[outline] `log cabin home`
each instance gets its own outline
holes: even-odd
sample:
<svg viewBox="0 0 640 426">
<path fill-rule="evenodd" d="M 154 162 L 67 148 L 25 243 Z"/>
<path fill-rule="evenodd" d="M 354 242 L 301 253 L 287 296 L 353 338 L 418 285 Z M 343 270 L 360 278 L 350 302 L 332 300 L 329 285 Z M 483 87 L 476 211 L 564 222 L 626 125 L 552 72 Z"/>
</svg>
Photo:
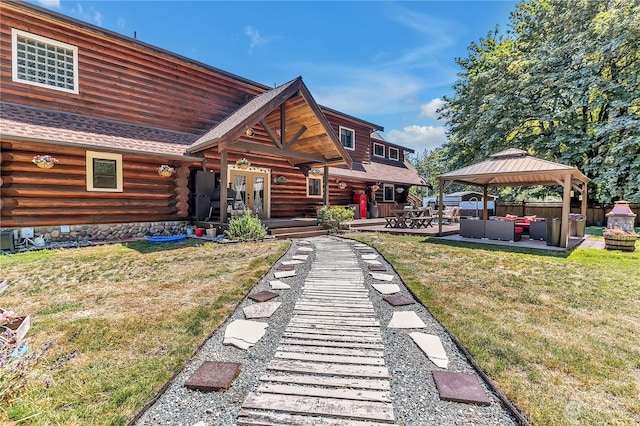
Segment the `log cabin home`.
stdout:
<svg viewBox="0 0 640 426">
<path fill-rule="evenodd" d="M 219 193 L 224 201 L 228 195 L 232 211 L 247 206 L 262 218 L 313 217 L 322 205 L 347 205 L 365 194 L 369 203 L 369 216 L 376 205 L 382 212 L 405 202 L 410 186 L 426 184 L 404 157 L 410 150 L 387 142 L 378 134 L 383 127 L 317 104 L 300 76 L 273 88 L 121 35 L 27 3 L 11 0 L 0 3 L 1 171 L 1 227 L 8 230 L 30 227 L 49 241 L 76 239 L 112 240 L 138 236 L 184 232 L 185 225 L 197 221 L 227 222 L 226 202 L 212 209 L 211 199 Z M 50 169 L 34 163 L 34 157 L 49 155 L 58 160 Z"/>
</svg>

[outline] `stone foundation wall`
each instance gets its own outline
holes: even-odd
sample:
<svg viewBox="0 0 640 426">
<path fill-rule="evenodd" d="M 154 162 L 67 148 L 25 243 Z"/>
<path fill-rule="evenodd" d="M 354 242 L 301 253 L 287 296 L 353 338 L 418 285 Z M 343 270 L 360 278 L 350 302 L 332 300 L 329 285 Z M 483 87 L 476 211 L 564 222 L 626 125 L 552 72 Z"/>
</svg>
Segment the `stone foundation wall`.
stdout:
<svg viewBox="0 0 640 426">
<path fill-rule="evenodd" d="M 102 224 L 68 225 L 68 233 L 64 226 L 36 226 L 32 227 L 34 231 L 34 238 L 43 237 L 46 242 L 87 241 L 115 241 L 133 238 L 141 238 L 153 236 L 168 235 L 176 235 L 185 234 L 188 222 L 184 221 L 171 221 L 167 222 L 145 222 Z"/>
</svg>

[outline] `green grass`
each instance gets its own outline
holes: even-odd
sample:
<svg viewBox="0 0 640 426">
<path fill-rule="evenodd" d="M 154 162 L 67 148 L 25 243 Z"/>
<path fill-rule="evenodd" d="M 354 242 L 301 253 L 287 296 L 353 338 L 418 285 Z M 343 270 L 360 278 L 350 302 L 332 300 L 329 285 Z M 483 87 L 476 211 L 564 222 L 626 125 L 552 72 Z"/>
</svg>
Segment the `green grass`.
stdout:
<svg viewBox="0 0 640 426">
<path fill-rule="evenodd" d="M 640 425 L 640 276 L 640 252 L 629 253 L 580 248 L 569 254 L 551 254 L 539 251 L 438 241 L 418 237 L 355 233 L 350 236 L 374 246 L 392 263 L 407 285 L 470 352 L 502 392 L 536 425 Z"/>
<path fill-rule="evenodd" d="M 184 363 L 207 336 L 221 324 L 247 292 L 269 269 L 288 247 L 287 242 L 223 245 L 188 242 L 166 245 L 155 245 L 144 242 L 77 249 L 34 252 L 0 257 L 1 272 L 11 285 L 2 296 L 2 306 L 21 314 L 32 314 L 32 326 L 27 336 L 31 354 L 38 354 L 44 345 L 54 342 L 39 360 L 22 369 L 27 379 L 26 387 L 5 392 L 11 382 L 6 369 L 0 368 L 0 424 L 123 425 L 143 407 Z"/>
</svg>

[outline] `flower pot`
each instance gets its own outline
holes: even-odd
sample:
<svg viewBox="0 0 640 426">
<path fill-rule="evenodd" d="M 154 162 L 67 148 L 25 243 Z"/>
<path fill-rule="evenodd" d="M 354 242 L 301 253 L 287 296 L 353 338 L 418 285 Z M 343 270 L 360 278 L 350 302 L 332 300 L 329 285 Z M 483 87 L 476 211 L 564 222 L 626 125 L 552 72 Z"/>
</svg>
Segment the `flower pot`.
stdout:
<svg viewBox="0 0 640 426">
<path fill-rule="evenodd" d="M 160 171 L 158 172 L 160 176 L 166 177 L 170 177 L 172 176 L 172 172 L 168 171 Z"/>
<path fill-rule="evenodd" d="M 204 232 L 204 228 L 196 228 L 195 230 L 195 234 L 198 238 L 199 237 L 203 236 Z"/>
<path fill-rule="evenodd" d="M 216 229 L 214 228 L 207 228 L 206 231 L 207 237 L 212 238 L 214 238 L 216 235 Z"/>
<path fill-rule="evenodd" d="M 249 168 L 249 164 L 242 164 L 238 165 L 239 168 L 245 170 Z"/>
<path fill-rule="evenodd" d="M 609 250 L 613 250 L 630 251 L 630 252 L 635 251 L 635 248 L 637 237 L 636 235 L 604 235 L 605 243 L 605 248 Z"/>
<path fill-rule="evenodd" d="M 39 168 L 48 169 L 55 167 L 53 163 L 46 163 L 42 162 L 40 163 L 36 163 L 36 164 Z"/>
<path fill-rule="evenodd" d="M 192 228 L 186 228 L 186 232 L 187 236 L 193 236 L 194 234 L 194 229 Z"/>
</svg>

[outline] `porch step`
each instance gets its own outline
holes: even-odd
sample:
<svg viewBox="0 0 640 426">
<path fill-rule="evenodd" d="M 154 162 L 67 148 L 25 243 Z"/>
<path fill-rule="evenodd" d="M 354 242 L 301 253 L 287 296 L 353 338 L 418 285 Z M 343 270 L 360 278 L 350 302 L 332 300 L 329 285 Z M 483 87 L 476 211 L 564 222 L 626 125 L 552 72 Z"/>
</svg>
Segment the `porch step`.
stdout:
<svg viewBox="0 0 640 426">
<path fill-rule="evenodd" d="M 300 238 L 304 238 L 316 236 L 327 235 L 328 231 L 317 226 L 316 224 L 312 226 L 301 226 L 285 228 L 280 228 L 268 229 L 269 234 L 279 239 Z"/>
<path fill-rule="evenodd" d="M 384 225 L 387 221 L 383 218 L 378 218 L 374 219 L 357 219 L 352 221 L 351 224 L 351 228 L 367 227 L 380 225 Z"/>
</svg>

